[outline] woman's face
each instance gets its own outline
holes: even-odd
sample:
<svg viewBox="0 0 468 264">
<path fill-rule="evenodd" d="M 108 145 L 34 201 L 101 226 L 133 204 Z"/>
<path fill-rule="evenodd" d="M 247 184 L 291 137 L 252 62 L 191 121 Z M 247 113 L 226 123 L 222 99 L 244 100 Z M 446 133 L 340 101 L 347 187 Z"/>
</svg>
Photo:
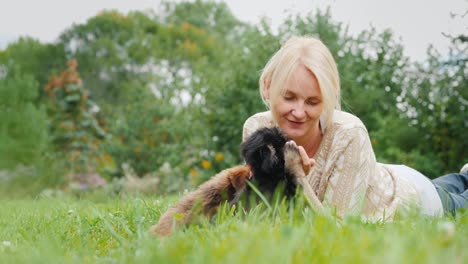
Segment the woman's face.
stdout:
<svg viewBox="0 0 468 264">
<path fill-rule="evenodd" d="M 324 107 L 321 93 L 317 79 L 304 65 L 298 65 L 291 75 L 288 81 L 286 82 L 285 93 L 272 93 L 268 87 L 264 92 L 264 97 L 270 100 L 270 108 L 273 115 L 279 126 L 287 135 L 298 143 L 306 141 L 320 132 L 319 121 L 321 115 Z"/>
</svg>

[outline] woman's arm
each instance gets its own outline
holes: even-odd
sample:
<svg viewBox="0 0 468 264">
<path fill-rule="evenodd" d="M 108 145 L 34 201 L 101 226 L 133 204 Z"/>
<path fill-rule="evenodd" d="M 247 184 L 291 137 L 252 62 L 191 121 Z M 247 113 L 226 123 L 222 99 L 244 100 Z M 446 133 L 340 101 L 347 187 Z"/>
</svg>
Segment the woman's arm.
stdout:
<svg viewBox="0 0 468 264">
<path fill-rule="evenodd" d="M 302 146 L 297 146 L 295 142 L 291 140 L 286 143 L 285 150 L 285 167 L 289 170 L 295 175 L 297 180 L 297 184 L 303 187 L 303 191 L 306 198 L 312 208 L 317 212 L 323 212 L 323 206 L 314 191 L 310 184 L 307 182 L 306 175 L 309 174 L 310 169 L 315 165 L 315 161 L 313 158 L 309 158 L 305 150 Z M 290 149 L 296 149 L 298 152 L 287 151 Z M 290 153 L 299 153 L 299 155 L 294 154 L 290 155 Z"/>
<path fill-rule="evenodd" d="M 331 160 L 333 168 L 331 174 L 328 179 L 327 186 L 323 200 L 323 204 L 333 209 L 338 217 L 342 217 L 349 215 L 361 215 L 363 211 L 364 205 L 366 198 L 366 193 L 369 187 L 370 179 L 376 175 L 376 161 L 368 133 L 364 127 L 356 127 L 344 132 L 343 138 L 349 137 L 349 143 L 341 149 L 336 150 L 338 152 L 335 160 Z"/>
</svg>

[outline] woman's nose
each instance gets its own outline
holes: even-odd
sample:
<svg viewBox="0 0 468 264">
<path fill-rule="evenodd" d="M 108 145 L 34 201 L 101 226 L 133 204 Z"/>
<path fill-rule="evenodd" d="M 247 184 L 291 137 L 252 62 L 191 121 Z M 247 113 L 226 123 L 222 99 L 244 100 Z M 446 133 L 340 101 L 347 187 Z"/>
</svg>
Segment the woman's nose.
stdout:
<svg viewBox="0 0 468 264">
<path fill-rule="evenodd" d="M 292 113 L 295 118 L 300 119 L 304 117 L 305 117 L 305 113 L 304 104 L 302 103 L 298 103 L 294 105 Z"/>
</svg>

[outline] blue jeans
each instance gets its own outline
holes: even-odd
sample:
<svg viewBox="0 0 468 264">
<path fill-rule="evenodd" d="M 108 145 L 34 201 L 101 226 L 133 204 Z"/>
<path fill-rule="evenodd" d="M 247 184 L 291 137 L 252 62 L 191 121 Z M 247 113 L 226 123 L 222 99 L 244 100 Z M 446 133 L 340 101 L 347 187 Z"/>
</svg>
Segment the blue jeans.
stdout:
<svg viewBox="0 0 468 264">
<path fill-rule="evenodd" d="M 464 172 L 463 174 L 457 173 L 448 174 L 437 178 L 432 180 L 441 199 L 445 214 L 451 213 L 454 217 L 457 209 L 468 208 L 468 172 Z"/>
</svg>

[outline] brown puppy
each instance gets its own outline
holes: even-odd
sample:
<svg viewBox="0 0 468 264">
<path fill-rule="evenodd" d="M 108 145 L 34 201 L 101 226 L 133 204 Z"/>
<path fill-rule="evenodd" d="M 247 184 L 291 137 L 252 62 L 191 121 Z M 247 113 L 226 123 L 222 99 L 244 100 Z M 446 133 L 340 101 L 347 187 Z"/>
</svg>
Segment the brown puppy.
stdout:
<svg viewBox="0 0 468 264">
<path fill-rule="evenodd" d="M 174 227 L 177 228 L 190 222 L 193 216 L 200 213 L 208 217 L 212 217 L 216 212 L 218 208 L 224 201 L 228 201 L 231 205 L 236 202 L 240 194 L 245 190 L 247 181 L 250 175 L 250 167 L 246 165 L 241 165 L 224 170 L 219 173 L 206 182 L 200 185 L 196 190 L 185 195 L 182 200 L 162 215 L 157 224 L 151 227 L 151 233 L 155 236 L 166 236 L 172 233 Z"/>
<path fill-rule="evenodd" d="M 265 197 L 270 198 L 279 190 L 283 196 L 289 199 L 295 195 L 299 177 L 303 177 L 304 173 L 299 152 L 295 144 L 287 143 L 289 139 L 277 128 L 262 128 L 253 133 L 241 146 L 241 154 L 248 165 L 242 165 L 227 169 L 216 175 L 208 181 L 199 186 L 196 190 L 185 195 L 182 200 L 162 215 L 158 223 L 151 228 L 152 235 L 164 236 L 168 235 L 176 228 L 192 221 L 195 216 L 200 215 L 212 217 L 223 202 L 227 202 L 231 205 L 237 203 L 241 195 L 249 201 L 255 193 L 246 185 L 249 179 Z M 249 178 L 253 173 L 253 179 Z"/>
</svg>

